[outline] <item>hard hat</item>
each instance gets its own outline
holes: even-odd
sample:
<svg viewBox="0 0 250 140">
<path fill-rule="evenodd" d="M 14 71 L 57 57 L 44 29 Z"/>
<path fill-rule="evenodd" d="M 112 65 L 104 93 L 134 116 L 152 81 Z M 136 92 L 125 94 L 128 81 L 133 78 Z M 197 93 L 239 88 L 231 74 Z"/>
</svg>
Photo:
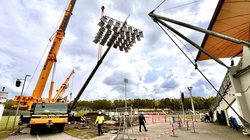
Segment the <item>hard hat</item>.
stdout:
<svg viewBox="0 0 250 140">
<path fill-rule="evenodd" d="M 98 112 L 98 114 L 102 114 L 102 112 Z"/>
</svg>

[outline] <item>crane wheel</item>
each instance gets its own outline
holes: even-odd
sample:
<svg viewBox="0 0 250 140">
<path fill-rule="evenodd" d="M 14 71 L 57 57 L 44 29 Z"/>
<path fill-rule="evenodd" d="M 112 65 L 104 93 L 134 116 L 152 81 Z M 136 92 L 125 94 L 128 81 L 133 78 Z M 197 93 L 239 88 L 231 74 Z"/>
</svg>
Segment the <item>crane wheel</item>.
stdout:
<svg viewBox="0 0 250 140">
<path fill-rule="evenodd" d="M 36 126 L 32 125 L 31 124 L 30 131 L 30 135 L 36 135 L 38 132 L 38 130 Z"/>
</svg>

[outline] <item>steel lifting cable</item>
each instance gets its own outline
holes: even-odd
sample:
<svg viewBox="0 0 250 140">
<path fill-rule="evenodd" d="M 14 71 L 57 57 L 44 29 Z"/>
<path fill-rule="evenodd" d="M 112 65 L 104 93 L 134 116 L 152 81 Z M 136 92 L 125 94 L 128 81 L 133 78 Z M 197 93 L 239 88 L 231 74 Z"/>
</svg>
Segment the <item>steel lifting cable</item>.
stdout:
<svg viewBox="0 0 250 140">
<path fill-rule="evenodd" d="M 180 5 L 172 7 L 155 12 L 157 13 L 164 12 L 165 11 L 173 9 L 178 8 L 189 5 L 193 4 L 197 2 L 202 2 L 199 0 L 195 0 L 197 1 L 194 1 Z M 156 10 L 159 6 L 155 8 Z M 162 3 L 166 1 L 164 0 L 164 1 Z"/>
<path fill-rule="evenodd" d="M 71 84 L 71 91 L 72 92 L 68 93 L 67 97 L 69 94 L 69 102 L 71 102 L 71 97 L 73 92 L 74 78 L 74 74 L 72 75 Z"/>
<path fill-rule="evenodd" d="M 178 48 L 185 56 L 195 67 L 195 69 L 199 71 L 199 72 L 206 80 L 212 87 L 217 93 L 226 103 L 234 112 L 239 118 L 245 126 L 246 127 L 250 127 L 250 124 L 236 112 L 233 108 L 227 101 L 219 92 L 215 87 L 203 73 L 199 68 L 198 69 L 197 63 L 194 63 L 181 48 L 174 40 L 158 22 L 156 22 L 160 27 L 167 35 L 173 42 Z M 173 34 L 170 30 L 169 32 Z M 185 45 L 184 43 L 183 45 Z"/>
</svg>

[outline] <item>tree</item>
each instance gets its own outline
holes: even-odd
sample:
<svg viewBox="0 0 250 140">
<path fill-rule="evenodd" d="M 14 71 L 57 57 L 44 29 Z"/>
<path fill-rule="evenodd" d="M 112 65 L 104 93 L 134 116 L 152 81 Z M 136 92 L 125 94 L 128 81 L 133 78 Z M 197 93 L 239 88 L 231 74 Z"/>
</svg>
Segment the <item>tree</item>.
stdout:
<svg viewBox="0 0 250 140">
<path fill-rule="evenodd" d="M 5 104 L 4 102 L 5 108 L 6 109 L 12 109 L 12 107 L 13 103 L 14 103 L 12 99 L 8 100 L 6 100 Z"/>
</svg>

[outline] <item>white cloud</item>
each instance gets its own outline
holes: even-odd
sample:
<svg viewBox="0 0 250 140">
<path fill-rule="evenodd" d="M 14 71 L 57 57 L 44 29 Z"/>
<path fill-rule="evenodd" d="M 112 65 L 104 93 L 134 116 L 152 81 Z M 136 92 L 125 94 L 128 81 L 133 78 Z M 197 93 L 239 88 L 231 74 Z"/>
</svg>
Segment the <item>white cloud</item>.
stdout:
<svg viewBox="0 0 250 140">
<path fill-rule="evenodd" d="M 97 24 L 100 18 L 100 9 L 101 5 L 105 5 L 105 14 L 111 17 L 121 21 L 125 20 L 129 14 L 128 24 L 140 29 L 144 31 L 144 37 L 141 42 L 137 42 L 128 54 L 112 48 L 99 68 L 82 95 L 81 99 L 91 100 L 98 99 L 124 99 L 124 84 L 123 79 L 128 77 L 129 81 L 127 86 L 128 98 L 152 98 L 179 97 L 179 91 L 186 91 L 187 86 L 195 85 L 194 95 L 206 96 L 215 95 L 215 93 L 203 79 L 194 69 L 192 65 L 176 47 L 163 31 L 159 27 L 147 14 L 157 6 L 162 1 L 147 1 L 147 4 L 142 0 L 135 1 L 131 0 L 121 1 L 113 1 L 109 0 L 104 2 L 87 0 L 83 1 L 78 0 L 67 28 L 65 36 L 57 57 L 58 60 L 55 75 L 55 89 L 58 89 L 62 83 L 74 68 L 76 72 L 73 79 L 73 88 L 71 83 L 65 95 L 73 92 L 74 98 L 82 86 L 97 63 L 97 59 L 98 45 L 94 44 L 92 41 L 99 28 Z M 39 66 L 38 63 L 46 47 L 49 38 L 55 31 L 66 7 L 68 1 L 52 0 L 36 1 L 38 0 L 22 1 L 10 0 L 8 1 L 3 1 L 0 6 L 0 57 L 1 61 L 0 66 L 0 86 L 6 86 L 6 91 L 10 92 L 9 99 L 20 94 L 20 88 L 15 87 L 15 80 L 29 74 L 33 76 L 32 80 L 28 78 L 28 84 L 30 84 L 25 94 L 31 95 L 36 83 L 49 49 L 48 48 Z M 209 21 L 203 15 L 210 16 L 202 11 L 213 9 L 215 5 L 206 5 L 211 1 L 205 0 L 204 1 L 160 12 L 159 14 L 177 18 L 196 25 L 207 25 Z M 211 80 L 216 82 L 215 85 L 218 86 L 222 80 L 225 70 L 216 63 L 204 62 L 203 64 L 209 66 L 200 66 Z M 173 26 L 186 35 L 193 37 L 198 41 L 201 41 L 202 37 L 187 29 L 177 26 Z M 179 5 L 186 4 L 182 1 L 169 1 L 160 8 L 167 9 L 170 5 L 174 7 Z M 49 80 L 42 97 L 48 97 Z M 38 64 L 37 73 L 33 74 Z M 195 49 L 190 48 L 193 54 Z M 180 46 L 185 47 L 176 40 Z M 105 45 L 103 52 L 107 49 Z M 219 72 L 221 76 L 217 76 Z M 216 69 L 216 71 L 210 69 Z"/>
</svg>

